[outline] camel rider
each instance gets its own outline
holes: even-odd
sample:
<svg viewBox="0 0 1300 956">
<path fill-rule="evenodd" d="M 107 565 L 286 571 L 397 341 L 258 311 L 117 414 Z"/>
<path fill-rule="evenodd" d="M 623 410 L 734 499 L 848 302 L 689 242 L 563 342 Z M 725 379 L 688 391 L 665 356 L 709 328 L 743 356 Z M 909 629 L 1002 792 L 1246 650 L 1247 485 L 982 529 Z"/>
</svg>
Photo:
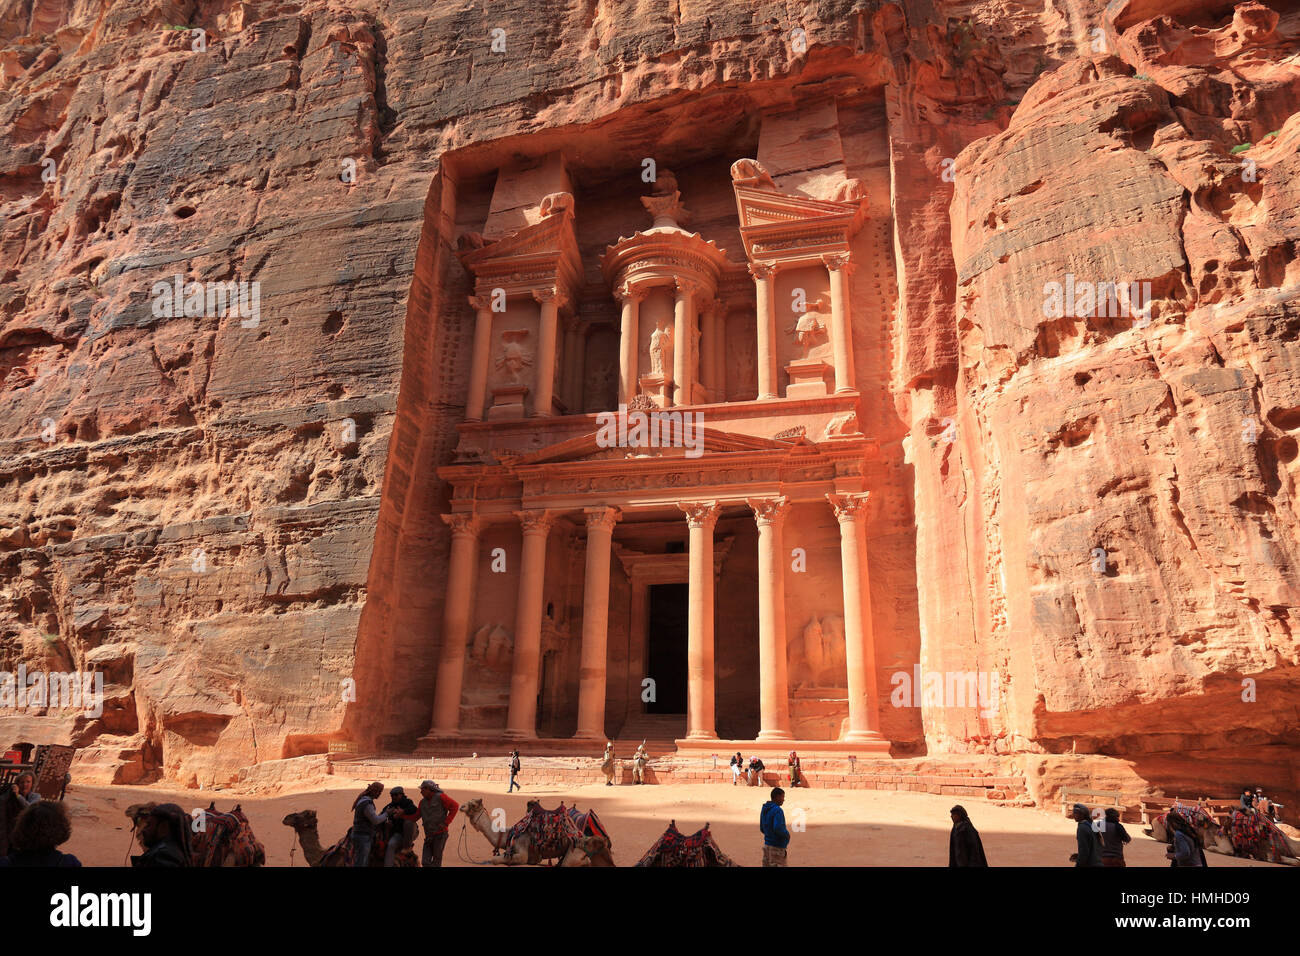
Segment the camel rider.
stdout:
<svg viewBox="0 0 1300 956">
<path fill-rule="evenodd" d="M 379 828 L 388 820 L 387 816 L 375 809 L 375 800 L 382 795 L 384 788 L 380 782 L 373 782 L 353 802 L 353 824 L 350 831 L 353 853 L 352 867 L 368 867 L 372 847 Z"/>
<path fill-rule="evenodd" d="M 390 802 L 383 811 L 390 823 L 390 833 L 385 850 L 384 867 L 392 867 L 396 865 L 396 855 L 401 851 L 413 845 L 419 812 L 415 804 L 407 797 L 403 788 L 399 786 L 390 791 Z"/>
<path fill-rule="evenodd" d="M 644 783 L 644 771 L 649 759 L 648 751 L 646 749 L 646 742 L 644 739 L 634 753 L 633 762 L 633 771 L 634 783 L 639 785 Z"/>
<path fill-rule="evenodd" d="M 606 778 L 606 786 L 612 786 L 616 767 L 615 757 L 612 742 L 607 742 L 602 761 L 601 768 Z"/>
<path fill-rule="evenodd" d="M 459 807 L 457 801 L 442 791 L 436 783 L 426 779 L 420 786 L 422 799 L 419 805 L 419 811 L 424 827 L 425 836 L 422 850 L 421 867 L 441 867 L 443 853 L 448 837 L 449 827 Z"/>
<path fill-rule="evenodd" d="M 1249 786 L 1245 786 L 1240 797 L 1240 810 L 1247 811 L 1253 809 L 1254 801 L 1254 794 Z"/>
</svg>

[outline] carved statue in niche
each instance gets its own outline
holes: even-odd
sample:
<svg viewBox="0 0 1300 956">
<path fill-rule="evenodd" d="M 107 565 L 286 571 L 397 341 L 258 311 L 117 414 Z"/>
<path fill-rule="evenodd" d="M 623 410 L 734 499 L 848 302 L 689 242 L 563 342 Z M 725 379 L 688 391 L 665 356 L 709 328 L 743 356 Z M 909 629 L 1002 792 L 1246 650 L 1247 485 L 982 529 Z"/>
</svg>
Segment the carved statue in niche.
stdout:
<svg viewBox="0 0 1300 956">
<path fill-rule="evenodd" d="M 830 420 L 826 426 L 823 435 L 823 439 L 838 437 L 862 435 L 855 411 L 849 411 L 835 417 Z"/>
<path fill-rule="evenodd" d="M 500 623 L 483 626 L 477 631 L 471 641 L 468 655 L 471 662 L 478 667 L 497 672 L 506 673 L 510 670 L 513 654 L 513 640 L 510 634 Z"/>
<path fill-rule="evenodd" d="M 690 214 L 682 203 L 675 175 L 666 168 L 658 172 L 650 196 L 641 196 L 641 203 L 653 218 L 652 228 L 676 228 L 690 222 Z"/>
<path fill-rule="evenodd" d="M 565 211 L 574 211 L 574 198 L 572 194 L 567 192 L 556 192 L 545 196 L 542 200 L 540 206 L 540 214 L 543 218 L 558 214 Z"/>
<path fill-rule="evenodd" d="M 601 409 L 609 406 L 609 399 L 611 395 L 617 396 L 618 374 L 619 370 L 616 364 L 606 359 L 598 362 L 588 370 L 585 385 L 586 393 L 590 401 L 595 401 Z"/>
<path fill-rule="evenodd" d="M 816 347 L 828 340 L 827 330 L 829 317 L 828 306 L 823 295 L 808 305 L 810 306 L 801 314 L 795 325 L 786 329 L 786 334 L 793 334 L 803 350 L 803 357 L 808 358 Z"/>
<path fill-rule="evenodd" d="M 845 686 L 847 679 L 843 619 L 835 615 L 827 615 L 820 619 L 813 617 L 799 636 L 790 642 L 788 648 L 788 667 L 792 688 L 808 687 L 839 688 Z"/>
<path fill-rule="evenodd" d="M 656 327 L 651 336 L 649 350 L 651 362 L 651 373 L 655 375 L 671 375 L 673 364 L 673 352 L 672 329 L 661 325 Z"/>
<path fill-rule="evenodd" d="M 755 336 L 751 329 L 742 325 L 738 335 L 732 335 L 728 337 L 726 378 L 728 387 L 728 401 L 745 400 L 757 396 L 757 372 Z"/>
<path fill-rule="evenodd" d="M 507 378 L 510 384 L 522 384 L 522 372 L 533 365 L 533 354 L 524 343 L 529 334 L 528 329 L 506 330 L 502 333 L 503 347 L 495 363 L 496 370 Z"/>
</svg>

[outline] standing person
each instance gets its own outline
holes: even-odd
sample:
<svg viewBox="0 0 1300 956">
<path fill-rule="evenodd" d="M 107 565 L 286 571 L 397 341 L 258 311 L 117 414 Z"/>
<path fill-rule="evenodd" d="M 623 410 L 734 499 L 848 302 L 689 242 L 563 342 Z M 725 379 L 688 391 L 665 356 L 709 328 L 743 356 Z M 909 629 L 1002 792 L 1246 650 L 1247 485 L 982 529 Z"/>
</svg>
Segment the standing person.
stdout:
<svg viewBox="0 0 1300 956">
<path fill-rule="evenodd" d="M 749 762 L 747 770 L 748 780 L 749 786 L 757 786 L 761 781 L 761 774 L 765 770 L 765 766 L 761 760 L 756 755 L 752 755 Z"/>
<path fill-rule="evenodd" d="M 615 774 L 616 762 L 612 742 L 608 742 L 602 760 L 601 768 L 606 778 L 606 786 L 612 786 Z"/>
<path fill-rule="evenodd" d="M 730 759 L 730 765 L 733 776 L 733 786 L 737 785 L 741 774 L 744 768 L 744 761 L 739 751 Z"/>
<path fill-rule="evenodd" d="M 396 857 L 399 852 L 413 845 L 417 821 L 420 815 L 416 805 L 407 797 L 403 788 L 399 786 L 390 790 L 390 802 L 382 812 L 388 818 L 390 831 L 385 850 L 384 867 L 396 867 Z"/>
<path fill-rule="evenodd" d="M 787 850 L 790 839 L 790 835 L 785 823 L 784 813 L 782 807 L 784 800 L 784 790 L 776 786 L 771 792 L 770 799 L 763 806 L 760 813 L 760 829 L 764 836 L 763 867 L 787 867 Z"/>
<path fill-rule="evenodd" d="M 1077 867 L 1101 867 L 1100 842 L 1092 827 L 1089 811 L 1085 805 L 1078 803 L 1073 805 L 1072 818 L 1077 822 L 1076 831 L 1077 852 L 1069 857 Z"/>
<path fill-rule="evenodd" d="M 988 867 L 979 834 L 962 806 L 958 805 L 951 808 L 950 815 L 953 825 L 950 835 L 949 867 Z"/>
<path fill-rule="evenodd" d="M 633 769 L 634 783 L 639 785 L 644 783 L 644 771 L 649 759 L 648 751 L 646 749 L 646 742 L 644 739 L 634 753 L 633 762 Z"/>
<path fill-rule="evenodd" d="M 514 789 L 523 789 L 517 782 L 516 778 L 521 769 L 520 755 L 518 750 L 511 751 L 509 767 L 509 781 L 508 794 L 513 792 Z"/>
<path fill-rule="evenodd" d="M 384 788 L 380 782 L 373 782 L 354 801 L 352 806 L 353 816 L 353 824 L 350 832 L 353 852 L 352 867 L 368 867 L 375 836 L 379 827 L 387 821 L 387 816 L 376 811 L 375 800 L 382 795 Z"/>
<path fill-rule="evenodd" d="M 801 766 L 801 761 L 796 752 L 792 750 L 789 755 L 788 764 L 792 789 L 801 785 L 806 788 L 807 784 L 802 775 Z"/>
<path fill-rule="evenodd" d="M 61 852 L 56 848 L 71 839 L 71 826 L 67 812 L 62 803 L 47 801 L 31 805 L 20 814 L 12 834 L 9 855 L 0 858 L 0 867 L 80 867 L 81 863 L 75 856 Z"/>
<path fill-rule="evenodd" d="M 1126 867 L 1123 848 L 1125 844 L 1131 843 L 1131 839 L 1119 819 L 1119 811 L 1116 807 L 1106 808 L 1105 815 L 1105 821 L 1101 835 L 1101 848 L 1100 853 L 1103 866 L 1116 867 Z"/>
<path fill-rule="evenodd" d="M 131 857 L 131 867 L 144 868 L 158 867 L 163 868 L 188 867 L 193 865 L 189 838 L 191 817 L 177 804 L 166 803 L 158 805 L 151 809 L 140 824 L 137 837 L 145 853 Z"/>
<path fill-rule="evenodd" d="M 422 850 L 421 867 L 441 867 L 443 854 L 448 837 L 449 827 L 459 807 L 457 801 L 442 791 L 436 783 L 426 779 L 419 787 L 422 799 L 419 805 L 419 812 L 423 823 L 425 836 Z"/>
<path fill-rule="evenodd" d="M 1207 865 L 1200 837 L 1190 823 L 1179 814 L 1170 811 L 1166 816 L 1166 825 L 1171 837 L 1171 844 L 1166 853 L 1167 858 L 1171 860 L 1171 867 L 1203 867 Z"/>
<path fill-rule="evenodd" d="M 25 771 L 18 776 L 15 782 L 17 795 L 25 807 L 41 801 L 41 795 L 35 791 L 35 775 L 29 771 Z"/>
</svg>

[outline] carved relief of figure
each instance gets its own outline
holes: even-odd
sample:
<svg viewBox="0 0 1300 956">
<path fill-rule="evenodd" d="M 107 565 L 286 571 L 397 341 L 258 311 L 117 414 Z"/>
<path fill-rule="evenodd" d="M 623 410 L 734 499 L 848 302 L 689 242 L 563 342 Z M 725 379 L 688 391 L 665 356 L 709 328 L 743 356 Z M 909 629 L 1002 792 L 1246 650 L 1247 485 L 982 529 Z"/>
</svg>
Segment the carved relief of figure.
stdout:
<svg viewBox="0 0 1300 956">
<path fill-rule="evenodd" d="M 816 616 L 811 619 L 798 637 L 790 641 L 788 649 L 788 664 L 791 683 L 796 687 L 804 686 L 830 688 L 837 688 L 846 685 L 847 676 L 843 624 L 843 618 L 833 615 L 828 615 L 819 620 Z"/>
<path fill-rule="evenodd" d="M 657 375 L 670 375 L 672 367 L 673 359 L 672 329 L 659 325 L 651 335 L 650 344 L 651 373 Z"/>
<path fill-rule="evenodd" d="M 544 218 L 566 211 L 572 211 L 574 207 L 574 198 L 572 194 L 567 192 L 556 192 L 545 196 L 542 200 L 540 206 L 540 215 Z"/>
<path fill-rule="evenodd" d="M 842 181 L 836 188 L 833 195 L 833 201 L 840 202 L 861 202 L 867 198 L 867 193 L 865 185 L 860 179 L 853 178 Z"/>
<path fill-rule="evenodd" d="M 793 334 L 804 352 L 805 359 L 818 344 L 826 340 L 829 314 L 828 307 L 823 296 L 809 304 L 808 308 L 799 317 L 795 325 L 786 329 L 786 334 Z"/>
<path fill-rule="evenodd" d="M 860 426 L 857 419 L 856 412 L 849 411 L 835 417 L 828 422 L 823 434 L 823 439 L 861 434 Z"/>
<path fill-rule="evenodd" d="M 761 163 L 754 159 L 743 158 L 732 164 L 730 171 L 733 182 L 744 182 L 754 185 L 759 185 L 774 189 L 776 188 L 773 179 Z"/>
<path fill-rule="evenodd" d="M 495 363 L 497 371 L 507 376 L 511 384 L 522 384 L 522 372 L 533 365 L 533 354 L 523 343 L 529 334 L 527 330 L 509 330 L 502 333 L 503 347 Z"/>
<path fill-rule="evenodd" d="M 475 634 L 470 645 L 469 656 L 474 663 L 490 671 L 507 672 L 510 668 L 513 655 L 513 640 L 509 632 L 500 624 L 489 624 L 479 629 Z"/>
</svg>

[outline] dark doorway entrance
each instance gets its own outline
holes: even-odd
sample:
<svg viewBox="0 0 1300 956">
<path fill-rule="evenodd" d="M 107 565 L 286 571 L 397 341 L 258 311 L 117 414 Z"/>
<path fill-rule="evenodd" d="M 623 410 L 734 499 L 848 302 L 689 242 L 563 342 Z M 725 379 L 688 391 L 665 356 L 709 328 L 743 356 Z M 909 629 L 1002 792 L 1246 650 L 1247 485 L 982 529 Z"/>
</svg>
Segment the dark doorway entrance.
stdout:
<svg viewBox="0 0 1300 956">
<path fill-rule="evenodd" d="M 649 617 L 647 635 L 647 675 L 655 681 L 656 700 L 646 703 L 645 712 L 651 714 L 685 714 L 687 706 L 688 584 L 652 584 L 648 590 Z"/>
</svg>

